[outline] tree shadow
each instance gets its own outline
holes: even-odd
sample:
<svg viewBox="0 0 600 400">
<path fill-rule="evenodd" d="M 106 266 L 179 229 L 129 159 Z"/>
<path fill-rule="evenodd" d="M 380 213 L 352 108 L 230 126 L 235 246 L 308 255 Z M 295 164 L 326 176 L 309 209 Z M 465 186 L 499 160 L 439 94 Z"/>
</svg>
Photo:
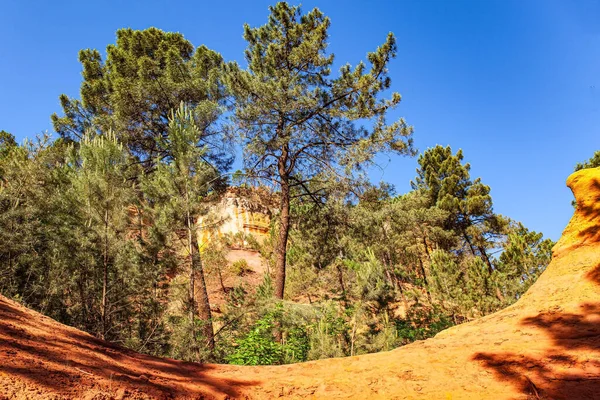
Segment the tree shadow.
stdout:
<svg viewBox="0 0 600 400">
<path fill-rule="evenodd" d="M 76 398 L 82 389 L 94 388 L 111 395 L 118 389 L 141 394 L 155 398 L 212 398 L 214 394 L 227 398 L 240 398 L 242 388 L 260 384 L 255 381 L 232 379 L 219 373 L 220 366 L 185 362 L 139 354 L 116 345 L 105 342 L 75 329 L 67 327 L 31 311 L 23 311 L 20 307 L 0 296 L 0 377 L 6 377 L 32 385 L 43 392 L 53 392 L 69 398 Z"/>
<path fill-rule="evenodd" d="M 523 318 L 521 325 L 540 329 L 550 338 L 551 346 L 542 354 L 535 357 L 510 352 L 500 353 L 477 352 L 472 359 L 482 363 L 487 368 L 492 370 L 498 380 L 512 385 L 529 398 L 536 399 L 600 399 L 600 303 L 584 303 L 580 306 L 581 313 L 566 313 L 558 311 L 545 312 L 533 317 Z M 600 286 L 600 264 L 586 274 L 586 278 Z"/>
</svg>

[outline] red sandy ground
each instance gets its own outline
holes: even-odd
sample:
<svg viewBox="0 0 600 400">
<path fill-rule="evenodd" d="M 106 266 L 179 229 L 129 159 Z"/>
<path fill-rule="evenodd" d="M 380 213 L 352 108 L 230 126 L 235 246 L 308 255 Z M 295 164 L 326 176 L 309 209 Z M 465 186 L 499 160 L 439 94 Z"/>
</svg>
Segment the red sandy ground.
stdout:
<svg viewBox="0 0 600 400">
<path fill-rule="evenodd" d="M 555 248 L 552 263 L 524 297 L 513 306 L 487 317 L 449 329 L 428 340 L 414 343 L 389 352 L 362 356 L 271 367 L 244 367 L 187 363 L 150 357 L 116 347 L 75 329 L 67 327 L 0 296 L 0 399 L 63 399 L 157 398 L 228 399 L 311 398 L 334 399 L 600 399 L 600 169 L 581 171 L 572 175 L 567 182 L 576 196 L 578 209 Z"/>
</svg>

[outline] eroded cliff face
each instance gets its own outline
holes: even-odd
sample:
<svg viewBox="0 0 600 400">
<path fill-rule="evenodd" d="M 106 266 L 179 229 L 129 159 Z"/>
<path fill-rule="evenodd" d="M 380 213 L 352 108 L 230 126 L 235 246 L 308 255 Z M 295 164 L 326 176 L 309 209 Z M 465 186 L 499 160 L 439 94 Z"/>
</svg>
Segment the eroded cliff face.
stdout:
<svg viewBox="0 0 600 400">
<path fill-rule="evenodd" d="M 272 367 L 247 367 L 185 363 L 141 355 L 103 342 L 75 329 L 67 327 L 0 296 L 0 398 L 54 398 L 182 398 L 257 399 L 284 398 L 355 399 L 600 399 L 600 169 L 588 169 L 573 174 L 568 181 L 578 203 L 576 212 L 554 249 L 553 260 L 540 278 L 518 302 L 504 310 L 477 320 L 443 331 L 434 338 L 408 345 L 390 352 Z"/>
<path fill-rule="evenodd" d="M 199 230 L 199 243 L 202 248 L 217 238 L 227 235 L 233 236 L 238 235 L 250 235 L 260 243 L 266 239 L 269 234 L 272 210 L 272 194 L 263 189 L 253 190 L 238 188 L 230 188 L 210 209 L 207 215 L 198 220 Z"/>
</svg>

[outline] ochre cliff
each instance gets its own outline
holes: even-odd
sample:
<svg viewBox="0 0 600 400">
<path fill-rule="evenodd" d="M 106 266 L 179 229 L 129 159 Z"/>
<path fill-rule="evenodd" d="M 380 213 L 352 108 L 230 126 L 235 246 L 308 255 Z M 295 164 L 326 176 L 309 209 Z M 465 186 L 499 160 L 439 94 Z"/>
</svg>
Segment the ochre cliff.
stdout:
<svg viewBox="0 0 600 400">
<path fill-rule="evenodd" d="M 207 247 L 213 239 L 229 235 L 233 236 L 237 234 L 252 235 L 259 243 L 268 238 L 272 205 L 272 195 L 268 190 L 261 188 L 252 190 L 238 187 L 232 187 L 224 193 L 214 205 L 210 207 L 209 212 L 198 220 L 199 243 L 201 250 Z"/>
<path fill-rule="evenodd" d="M 443 331 L 434 338 L 408 345 L 390 352 L 347 358 L 324 360 L 292 365 L 265 367 L 241 367 L 226 365 L 203 365 L 149 357 L 113 346 L 26 309 L 0 296 L 0 398 L 204 398 L 247 398 L 392 399 L 600 399 L 600 168 L 576 172 L 567 180 L 577 199 L 577 210 L 554 249 L 553 260 L 541 277 L 516 304 L 492 315 Z"/>
</svg>

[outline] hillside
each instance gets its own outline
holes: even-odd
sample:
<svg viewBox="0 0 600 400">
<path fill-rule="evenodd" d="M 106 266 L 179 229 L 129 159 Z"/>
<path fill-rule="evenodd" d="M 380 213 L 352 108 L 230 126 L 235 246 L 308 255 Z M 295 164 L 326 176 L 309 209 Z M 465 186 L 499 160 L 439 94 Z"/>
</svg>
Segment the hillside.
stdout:
<svg viewBox="0 0 600 400">
<path fill-rule="evenodd" d="M 502 399 L 600 399 L 600 236 L 600 169 L 586 169 L 571 175 L 567 182 L 577 199 L 578 209 L 554 249 L 553 260 L 541 277 L 517 303 L 495 314 L 443 331 L 434 338 L 408 345 L 393 351 L 356 357 L 324 360 L 292 365 L 265 367 L 245 367 L 188 363 L 145 356 L 114 346 L 27 309 L 0 296 L 0 398 L 75 398 L 92 399 L 125 398 L 293 398 L 468 399 L 479 398 Z"/>
</svg>

